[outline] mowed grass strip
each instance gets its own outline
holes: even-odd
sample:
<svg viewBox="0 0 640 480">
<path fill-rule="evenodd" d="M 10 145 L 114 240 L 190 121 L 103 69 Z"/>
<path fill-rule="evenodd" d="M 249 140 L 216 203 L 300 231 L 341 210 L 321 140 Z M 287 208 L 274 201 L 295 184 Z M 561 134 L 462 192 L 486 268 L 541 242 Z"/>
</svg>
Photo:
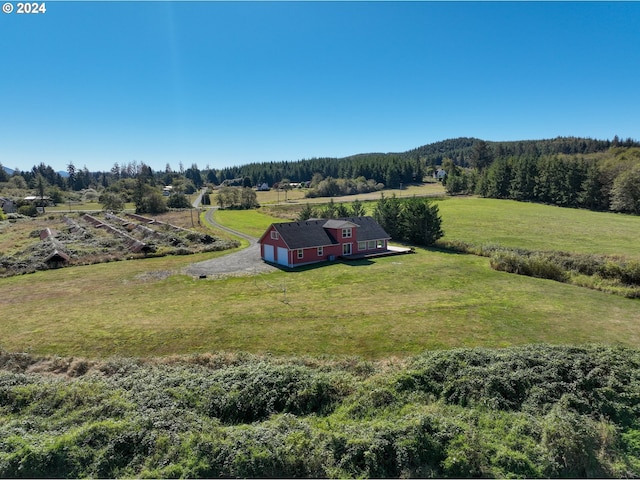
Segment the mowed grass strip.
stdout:
<svg viewBox="0 0 640 480">
<path fill-rule="evenodd" d="M 261 237 L 262 235 L 271 224 L 284 221 L 284 220 L 271 216 L 258 210 L 215 210 L 214 217 L 217 222 L 231 229 L 242 232 L 257 238 Z"/>
<path fill-rule="evenodd" d="M 530 343 L 582 343 L 599 342 L 640 346 L 640 312 L 637 301 L 549 281 L 491 271 L 485 258 L 418 249 L 417 254 L 344 264 L 340 263 L 292 272 L 279 271 L 272 274 L 216 280 L 200 280 L 178 274 L 166 277 L 160 273 L 170 270 L 178 272 L 190 259 L 178 257 L 106 264 L 44 272 L 0 280 L 3 293 L 0 347 L 8 350 L 81 357 L 150 356 L 226 350 L 285 355 L 355 355 L 371 358 L 411 355 L 427 349 L 476 346 L 501 347 Z"/>
</svg>

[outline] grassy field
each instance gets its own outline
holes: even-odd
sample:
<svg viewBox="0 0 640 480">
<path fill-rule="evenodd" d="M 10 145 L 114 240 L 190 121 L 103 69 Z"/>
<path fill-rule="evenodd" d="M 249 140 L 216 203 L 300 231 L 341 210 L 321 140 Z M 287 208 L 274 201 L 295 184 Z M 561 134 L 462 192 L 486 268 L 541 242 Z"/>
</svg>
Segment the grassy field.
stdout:
<svg viewBox="0 0 640 480">
<path fill-rule="evenodd" d="M 417 248 L 417 254 L 254 276 L 201 281 L 179 273 L 187 265 L 213 254 L 121 262 L 50 271 L 0 280 L 2 312 L 0 347 L 13 351 L 94 357 L 163 355 L 221 350 L 236 350 L 287 355 L 359 355 L 370 358 L 411 355 L 427 349 L 475 346 L 499 347 L 532 343 L 582 343 L 599 342 L 640 346 L 640 311 L 637 301 L 555 282 L 503 273 L 490 269 L 486 258 Z M 499 242 L 527 248 L 550 248 L 640 256 L 640 246 L 630 239 L 640 231 L 640 218 L 491 200 L 460 198 L 440 202 L 446 238 L 480 242 Z M 260 212 L 218 212 L 217 220 L 258 236 L 274 219 Z M 546 227 L 544 236 L 537 229 Z"/>
<path fill-rule="evenodd" d="M 273 204 L 326 203 L 328 198 L 305 198 L 306 189 L 292 189 L 287 194 L 287 200 L 285 203 L 285 195 L 284 191 L 271 190 L 266 192 L 257 192 L 257 196 L 258 202 L 262 205 Z M 399 197 L 410 196 L 429 196 L 444 195 L 444 188 L 440 183 L 434 182 L 417 185 L 409 185 L 401 189 L 391 189 L 384 192 L 386 196 L 395 195 Z M 380 192 L 372 192 L 370 193 L 338 197 L 334 197 L 334 202 L 352 202 L 357 198 L 362 201 L 369 200 L 376 200 L 380 198 Z"/>
<path fill-rule="evenodd" d="M 634 216 L 563 208 L 532 203 L 469 197 L 457 197 L 436 200 L 443 220 L 444 241 L 462 241 L 474 244 L 496 244 L 533 250 L 553 250 L 582 253 L 596 253 L 640 258 L 640 217 Z M 297 206 L 282 205 L 277 207 L 269 206 L 265 209 L 244 211 L 216 211 L 216 218 L 220 223 L 255 236 L 259 237 L 272 222 L 286 221 L 293 216 L 286 211 L 296 211 Z M 365 202 L 365 207 L 372 213 L 375 202 Z M 275 210 L 284 218 L 268 215 L 270 210 Z"/>
<path fill-rule="evenodd" d="M 216 210 L 215 217 L 216 221 L 234 230 L 240 231 L 258 238 L 262 235 L 271 224 L 275 222 L 284 221 L 269 215 L 263 211 L 259 210 Z"/>
<path fill-rule="evenodd" d="M 444 240 L 459 240 L 475 244 L 491 243 L 534 250 L 554 250 L 585 253 L 595 253 L 626 256 L 640 258 L 640 217 L 627 215 L 563 208 L 532 203 L 470 197 L 472 198 L 448 198 L 437 202 L 443 219 Z"/>
</svg>

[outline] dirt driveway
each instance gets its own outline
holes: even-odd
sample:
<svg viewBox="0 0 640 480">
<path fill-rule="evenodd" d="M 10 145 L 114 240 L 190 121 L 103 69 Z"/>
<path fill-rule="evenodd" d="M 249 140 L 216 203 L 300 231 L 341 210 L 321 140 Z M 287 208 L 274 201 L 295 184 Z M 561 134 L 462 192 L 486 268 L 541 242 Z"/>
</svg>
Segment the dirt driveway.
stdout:
<svg viewBox="0 0 640 480">
<path fill-rule="evenodd" d="M 219 224 L 214 220 L 213 215 L 215 208 L 210 208 L 206 213 L 206 220 L 217 228 L 248 240 L 251 243 L 249 247 L 235 253 L 193 264 L 186 268 L 185 272 L 189 275 L 200 277 L 203 276 L 210 277 L 239 276 L 252 275 L 260 273 L 275 271 L 277 268 L 264 262 L 260 257 L 260 247 L 257 243 L 257 239 L 243 233 L 232 230 Z"/>
</svg>

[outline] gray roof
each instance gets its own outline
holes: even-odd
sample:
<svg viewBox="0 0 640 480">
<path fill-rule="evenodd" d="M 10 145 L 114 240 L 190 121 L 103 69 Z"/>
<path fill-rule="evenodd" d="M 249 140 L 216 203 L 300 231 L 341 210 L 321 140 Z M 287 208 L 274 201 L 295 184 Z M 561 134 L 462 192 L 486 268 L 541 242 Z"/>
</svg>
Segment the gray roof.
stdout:
<svg viewBox="0 0 640 480">
<path fill-rule="evenodd" d="M 277 223 L 273 225 L 289 248 L 292 249 L 309 248 L 321 246 L 327 246 L 339 243 L 337 239 L 332 235 L 330 229 L 338 229 L 350 227 L 354 227 L 358 230 L 355 236 L 358 241 L 379 240 L 391 238 L 372 217 L 364 216 L 366 217 L 352 217 L 328 220 L 324 219 L 295 222 Z"/>
<path fill-rule="evenodd" d="M 358 225 L 346 220 L 342 219 L 328 219 L 323 226 L 323 228 L 337 229 L 358 227 Z"/>
</svg>

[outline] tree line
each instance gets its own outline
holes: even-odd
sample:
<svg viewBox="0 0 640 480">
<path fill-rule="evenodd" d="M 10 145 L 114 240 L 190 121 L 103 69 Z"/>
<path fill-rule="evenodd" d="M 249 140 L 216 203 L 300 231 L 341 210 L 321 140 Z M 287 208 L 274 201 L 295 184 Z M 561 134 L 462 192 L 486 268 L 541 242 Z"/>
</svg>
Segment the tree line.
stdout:
<svg viewBox="0 0 640 480">
<path fill-rule="evenodd" d="M 574 208 L 640 214 L 640 148 L 615 147 L 596 155 L 544 155 L 526 154 L 519 156 L 495 156 L 485 146 L 476 148 L 475 154 L 470 157 L 475 168 L 461 168 L 446 158 L 443 163 L 448 174 L 444 182 L 448 194 L 478 194 L 484 197 L 536 202 Z"/>
<path fill-rule="evenodd" d="M 312 182 L 318 196 L 329 196 L 338 191 L 380 190 L 420 181 L 438 167 L 447 171 L 446 188 L 450 194 L 473 193 L 489 197 L 542 202 L 565 206 L 635 213 L 640 212 L 637 161 L 634 153 L 640 144 L 632 139 L 621 140 L 616 136 L 612 141 L 573 137 L 512 142 L 489 142 L 474 138 L 456 138 L 434 143 L 400 153 L 369 153 L 340 158 L 315 158 L 292 161 L 254 163 L 221 169 L 201 168 L 194 164 L 187 168 L 181 163 L 176 171 L 168 163 L 163 171 L 154 171 L 145 163 L 131 162 L 121 165 L 116 162 L 108 172 L 93 172 L 69 163 L 65 176 L 42 163 L 27 171 L 16 170 L 10 176 L 0 164 L 0 189 L 4 184 L 12 188 L 42 191 L 58 204 L 72 193 L 91 189 L 124 195 L 123 201 L 133 201 L 137 179 L 153 188 L 170 184 L 178 193 L 191 194 L 206 184 L 214 185 L 227 184 L 254 187 L 265 183 L 271 186 L 286 179 L 292 182 L 306 182 L 318 177 L 320 181 Z"/>
</svg>

